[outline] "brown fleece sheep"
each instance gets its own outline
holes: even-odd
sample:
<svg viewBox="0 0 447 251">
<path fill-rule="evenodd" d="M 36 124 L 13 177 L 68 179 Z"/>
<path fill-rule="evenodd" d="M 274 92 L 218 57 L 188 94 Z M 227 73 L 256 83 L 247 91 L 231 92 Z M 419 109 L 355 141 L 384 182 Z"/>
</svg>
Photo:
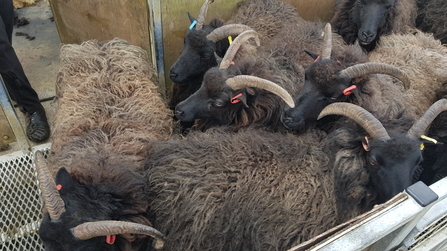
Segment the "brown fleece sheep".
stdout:
<svg viewBox="0 0 447 251">
<path fill-rule="evenodd" d="M 93 138 L 109 146 L 111 151 L 119 155 L 124 155 L 138 162 L 145 157 L 145 148 L 150 140 L 166 140 L 172 133 L 172 112 L 167 109 L 159 93 L 156 85 L 155 70 L 148 62 L 146 52 L 139 47 L 130 45 L 123 40 L 115 39 L 107 42 L 88 41 L 80 45 L 64 45 L 61 49 L 61 64 L 56 86 L 58 107 L 53 128 L 51 154 L 56 156 L 61 152 L 64 145 L 71 141 L 86 140 L 85 135 L 97 131 L 98 132 Z"/>
<path fill-rule="evenodd" d="M 403 35 L 393 34 L 382 37 L 375 50 L 369 54 L 369 61 L 385 63 L 398 67 L 411 79 L 411 87 L 403 93 L 403 104 L 406 110 L 406 115 L 415 119 L 419 118 L 439 97 L 438 92 L 443 89 L 443 84 L 447 82 L 447 72 L 446 68 L 447 62 L 447 47 L 443 46 L 440 41 L 436 39 L 430 34 L 416 30 L 412 33 Z"/>
<path fill-rule="evenodd" d="M 328 168 L 329 158 L 322 149 L 326 133 L 314 129 L 300 136 L 267 132 L 262 130 L 245 129 L 235 133 L 226 132 L 220 128 L 213 128 L 204 133 L 192 132 L 185 138 L 160 142 L 153 147 L 145 166 L 151 194 L 151 206 L 157 218 L 154 226 L 167 235 L 167 239 L 164 250 L 285 250 L 336 225 L 336 211 L 332 171 Z"/>
<path fill-rule="evenodd" d="M 52 145 L 48 160 L 48 167 L 42 158 L 37 157 L 36 164 L 39 174 L 41 182 L 41 188 L 45 204 L 45 214 L 39 232 L 47 250 L 52 251 L 85 250 L 83 251 L 104 250 L 136 251 L 148 249 L 152 240 L 147 234 L 162 241 L 163 235 L 150 227 L 151 221 L 147 214 L 150 202 L 145 191 L 145 182 L 141 174 L 143 161 L 152 141 L 169 139 L 172 131 L 172 113 L 165 105 L 154 83 L 151 79 L 155 79 L 155 71 L 148 61 L 146 53 L 142 48 L 131 45 L 119 38 L 108 41 L 100 42 L 93 40 L 85 42 L 80 45 L 63 45 L 60 52 L 60 68 L 57 78 L 57 109 L 52 137 Z M 59 170 L 54 181 L 51 173 Z M 54 183 L 60 187 L 55 189 Z"/>
<path fill-rule="evenodd" d="M 270 38 L 275 37 L 278 32 L 287 24 L 296 22 L 301 20 L 297 11 L 292 5 L 276 0 L 245 0 L 238 3 L 236 11 L 232 14 L 231 18 L 224 24 L 244 24 L 256 31 L 259 35 L 262 44 L 266 43 Z"/>
</svg>

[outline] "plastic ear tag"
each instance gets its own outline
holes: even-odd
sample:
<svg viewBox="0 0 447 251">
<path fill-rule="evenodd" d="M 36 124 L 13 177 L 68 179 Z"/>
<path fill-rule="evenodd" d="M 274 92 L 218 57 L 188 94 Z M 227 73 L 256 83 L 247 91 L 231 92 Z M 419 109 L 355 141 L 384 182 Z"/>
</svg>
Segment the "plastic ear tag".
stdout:
<svg viewBox="0 0 447 251">
<path fill-rule="evenodd" d="M 319 54 L 318 57 L 313 61 L 316 62 L 321 58 L 321 57 Z"/>
<path fill-rule="evenodd" d="M 343 94 L 345 95 L 349 95 L 352 94 L 352 90 L 357 88 L 357 86 L 355 85 L 353 85 L 343 90 Z"/>
<path fill-rule="evenodd" d="M 197 24 L 197 20 L 194 20 L 189 27 L 189 30 L 192 30 L 195 26 Z"/>
<path fill-rule="evenodd" d="M 421 142 L 420 146 L 420 150 L 423 151 L 425 147 L 423 142 L 422 144 Z"/>
<path fill-rule="evenodd" d="M 365 151 L 370 151 L 369 142 L 367 136 L 365 136 L 365 141 L 367 142 L 362 142 L 362 145 Z"/>
<path fill-rule="evenodd" d="M 438 141 L 434 139 L 424 135 L 421 135 L 420 138 L 431 142 L 435 144 L 439 143 L 438 142 Z"/>
<path fill-rule="evenodd" d="M 110 244 L 110 245 L 114 244 L 116 239 L 116 235 L 107 235 L 106 238 L 106 243 Z"/>
<path fill-rule="evenodd" d="M 233 41 L 231 36 L 228 36 L 228 40 L 230 45 L 231 45 Z"/>
<path fill-rule="evenodd" d="M 62 189 L 62 185 L 61 184 L 57 184 L 59 185 L 56 185 L 57 190 L 60 191 Z"/>
<path fill-rule="evenodd" d="M 238 103 L 242 100 L 238 99 L 244 94 L 240 93 L 236 95 L 230 99 L 230 102 L 234 104 Z"/>
</svg>

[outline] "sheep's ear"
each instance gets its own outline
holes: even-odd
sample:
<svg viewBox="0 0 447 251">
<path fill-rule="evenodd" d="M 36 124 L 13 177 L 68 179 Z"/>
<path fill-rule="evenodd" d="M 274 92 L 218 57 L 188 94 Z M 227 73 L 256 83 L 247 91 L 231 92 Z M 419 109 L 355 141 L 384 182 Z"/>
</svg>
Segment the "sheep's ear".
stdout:
<svg viewBox="0 0 447 251">
<path fill-rule="evenodd" d="M 189 12 L 187 13 L 190 21 L 192 23 L 197 20 L 195 19 L 197 18 L 194 18 Z"/>
<path fill-rule="evenodd" d="M 72 178 L 68 172 L 65 168 L 66 167 L 62 167 L 58 172 L 56 176 L 56 180 L 55 181 L 60 194 L 62 195 L 65 194 L 73 189 L 75 185 L 75 183 Z"/>
</svg>

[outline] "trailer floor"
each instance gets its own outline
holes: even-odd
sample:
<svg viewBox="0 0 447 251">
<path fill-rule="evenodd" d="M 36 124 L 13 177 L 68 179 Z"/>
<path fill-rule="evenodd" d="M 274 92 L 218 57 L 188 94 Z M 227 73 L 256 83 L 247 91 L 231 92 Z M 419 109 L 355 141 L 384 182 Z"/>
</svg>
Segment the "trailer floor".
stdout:
<svg viewBox="0 0 447 251">
<path fill-rule="evenodd" d="M 37 0 L 34 5 L 25 7 L 20 9 L 15 9 L 19 19 L 24 18 L 29 19 L 29 24 L 19 27 L 15 26 L 13 33 L 12 43 L 18 57 L 31 84 L 38 94 L 46 111 L 51 126 L 54 118 L 55 108 L 55 103 L 51 100 L 55 95 L 55 86 L 57 73 L 59 69 L 59 57 L 60 39 L 55 24 L 50 6 L 48 0 Z M 4 112 L 0 108 L 0 137 L 14 138 L 7 122 Z M 0 151 L 0 155 L 5 155 L 20 150 L 19 143 L 16 141 L 9 144 L 6 150 Z M 25 121 L 24 116 L 16 107 L 15 109 L 17 116 L 24 129 L 25 127 Z M 24 36 L 16 36 L 17 32 L 27 33 L 31 37 L 36 37 L 31 40 Z M 48 143 L 46 142 L 38 143 L 30 142 L 31 147 L 38 145 Z"/>
</svg>

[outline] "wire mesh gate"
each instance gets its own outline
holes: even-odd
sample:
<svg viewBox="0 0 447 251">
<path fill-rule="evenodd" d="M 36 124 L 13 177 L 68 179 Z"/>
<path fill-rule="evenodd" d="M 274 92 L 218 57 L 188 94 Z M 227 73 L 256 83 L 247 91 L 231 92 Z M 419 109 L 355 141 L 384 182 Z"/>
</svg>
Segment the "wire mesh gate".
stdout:
<svg viewBox="0 0 447 251">
<path fill-rule="evenodd" d="M 37 178 L 36 170 L 34 164 L 34 155 L 35 151 L 40 150 L 47 156 L 49 149 L 49 143 L 38 147 L 26 155 L 21 152 L 22 151 L 13 154 L 0 157 L 0 251 L 14 251 L 45 250 L 38 234 L 38 230 L 42 216 L 42 208 L 41 195 Z"/>
</svg>

